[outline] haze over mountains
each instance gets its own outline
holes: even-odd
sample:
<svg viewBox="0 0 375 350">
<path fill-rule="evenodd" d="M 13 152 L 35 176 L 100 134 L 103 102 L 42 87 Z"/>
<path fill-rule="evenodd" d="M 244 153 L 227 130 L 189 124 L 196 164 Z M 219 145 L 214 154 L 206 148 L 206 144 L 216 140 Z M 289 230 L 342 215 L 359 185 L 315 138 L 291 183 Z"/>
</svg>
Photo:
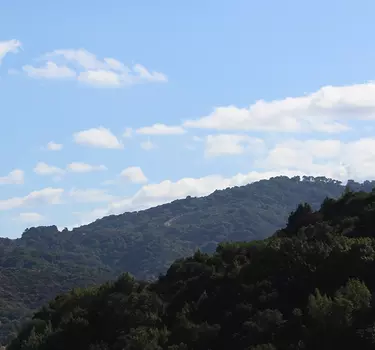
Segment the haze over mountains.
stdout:
<svg viewBox="0 0 375 350">
<path fill-rule="evenodd" d="M 290 178 L 281 176 L 268 180 L 264 180 L 244 186 L 217 191 L 206 197 L 196 198 L 189 197 L 143 211 L 109 216 L 71 231 L 67 230 L 59 231 L 56 226 L 28 228 L 18 240 L 0 239 L 0 304 L 1 338 L 3 342 L 12 333 L 12 326 L 28 314 L 29 310 L 34 310 L 58 294 L 75 287 L 97 284 L 116 277 L 126 271 L 141 279 L 155 279 L 159 274 L 163 273 L 174 260 L 191 254 L 198 249 L 203 252 L 213 252 L 219 243 L 226 241 L 248 241 L 266 238 L 282 227 L 291 211 L 301 202 L 308 202 L 316 209 L 326 197 L 338 198 L 346 187 L 336 180 L 319 177 Z M 362 184 L 351 181 L 347 184 L 354 190 L 372 191 L 375 182 L 366 181 Z"/>
</svg>

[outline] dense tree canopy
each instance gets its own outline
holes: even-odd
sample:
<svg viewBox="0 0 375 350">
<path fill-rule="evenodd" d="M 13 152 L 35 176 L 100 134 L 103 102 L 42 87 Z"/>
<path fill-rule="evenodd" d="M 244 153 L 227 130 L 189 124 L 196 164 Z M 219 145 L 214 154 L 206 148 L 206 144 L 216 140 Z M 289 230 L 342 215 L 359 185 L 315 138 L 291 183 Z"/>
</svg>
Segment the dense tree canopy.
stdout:
<svg viewBox="0 0 375 350">
<path fill-rule="evenodd" d="M 285 227 L 268 239 L 249 242 L 230 242 L 219 244 L 212 255 L 198 251 L 190 257 L 175 260 L 166 273 L 153 282 L 142 282 L 125 273 L 115 281 L 87 289 L 77 289 L 57 297 L 33 316 L 33 320 L 24 326 L 17 338 L 9 346 L 9 350 L 30 349 L 60 350 L 67 349 L 123 349 L 142 350 L 182 349 L 217 350 L 236 349 L 269 350 L 303 349 L 307 350 L 356 349 L 375 349 L 375 280 L 373 276 L 375 268 L 375 191 L 368 193 L 347 191 L 338 200 L 326 199 L 316 212 L 307 204 L 300 204 L 290 216 Z"/>
<path fill-rule="evenodd" d="M 337 181 L 324 178 L 296 178 L 278 177 L 270 180 L 216 192 L 204 198 L 188 198 L 144 211 L 107 217 L 72 231 L 59 232 L 55 226 L 27 229 L 19 240 L 1 239 L 0 244 L 0 330 L 3 342 L 11 333 L 13 324 L 60 293 L 75 287 L 91 286 L 114 278 L 124 271 L 128 271 L 140 280 L 124 275 L 115 282 L 88 289 L 77 289 L 56 299 L 34 316 L 34 320 L 19 333 L 11 348 L 65 349 L 69 346 L 96 349 L 116 348 L 137 349 L 219 349 L 231 346 L 235 348 L 273 349 L 279 341 L 289 342 L 288 333 L 302 332 L 298 340 L 305 344 L 312 335 L 306 331 L 318 316 L 331 323 L 319 308 L 324 304 L 329 315 L 346 301 L 353 288 L 372 291 L 372 284 L 356 273 L 363 249 L 369 254 L 367 264 L 372 260 L 372 221 L 370 214 L 372 197 L 362 193 L 354 195 Z M 364 307 L 362 302 L 346 315 L 349 329 Z M 349 186 L 355 190 L 371 191 L 373 183 L 360 184 L 352 182 Z M 286 220 L 288 224 L 272 238 L 260 241 L 282 227 Z M 156 279 L 161 272 L 167 272 L 157 283 L 139 281 Z M 189 258 L 178 260 L 191 254 L 199 248 L 198 253 Z M 350 261 L 349 269 L 346 276 L 343 270 Z M 230 241 L 253 241 L 249 243 L 230 243 Z M 339 202 L 326 196 L 336 198 L 343 194 Z M 331 280 L 324 285 L 325 277 Z"/>
</svg>

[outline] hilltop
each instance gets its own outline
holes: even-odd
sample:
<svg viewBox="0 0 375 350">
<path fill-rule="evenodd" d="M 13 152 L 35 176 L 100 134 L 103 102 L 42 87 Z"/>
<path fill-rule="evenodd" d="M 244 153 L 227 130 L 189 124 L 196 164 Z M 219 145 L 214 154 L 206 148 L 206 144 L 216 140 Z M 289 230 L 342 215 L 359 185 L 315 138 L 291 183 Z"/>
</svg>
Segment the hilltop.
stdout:
<svg viewBox="0 0 375 350">
<path fill-rule="evenodd" d="M 28 314 L 56 295 L 72 288 L 93 285 L 115 278 L 126 270 L 138 278 L 148 280 L 157 278 L 160 274 L 165 272 L 174 260 L 191 255 L 198 249 L 203 253 L 213 253 L 220 242 L 227 241 L 248 241 L 265 239 L 283 226 L 290 213 L 300 202 L 309 202 L 315 210 L 326 197 L 338 198 L 346 188 L 338 181 L 321 177 L 290 178 L 282 176 L 272 179 L 259 181 L 245 186 L 216 191 L 209 196 L 198 198 L 190 197 L 143 211 L 108 216 L 92 223 L 72 230 L 59 231 L 56 226 L 29 228 L 17 240 L 0 239 L 0 341 L 4 341 L 12 331 L 13 325 Z M 371 191 L 375 183 L 367 181 L 362 184 L 351 181 L 347 185 L 354 190 Z"/>
<path fill-rule="evenodd" d="M 158 280 L 151 282 L 137 280 L 125 273 L 116 280 L 94 288 L 78 289 L 57 297 L 34 314 L 33 320 L 24 326 L 18 337 L 9 345 L 8 350 L 45 350 L 82 349 L 101 350 L 114 349 L 137 350 L 224 350 L 229 348 L 255 350 L 288 350 L 375 349 L 375 282 L 373 276 L 375 264 L 375 192 L 354 192 L 346 188 L 339 199 L 326 198 L 315 211 L 308 203 L 301 203 L 288 217 L 285 224 L 269 238 L 250 242 L 231 242 L 219 244 L 213 254 L 197 252 L 192 256 L 176 260 Z"/>
</svg>

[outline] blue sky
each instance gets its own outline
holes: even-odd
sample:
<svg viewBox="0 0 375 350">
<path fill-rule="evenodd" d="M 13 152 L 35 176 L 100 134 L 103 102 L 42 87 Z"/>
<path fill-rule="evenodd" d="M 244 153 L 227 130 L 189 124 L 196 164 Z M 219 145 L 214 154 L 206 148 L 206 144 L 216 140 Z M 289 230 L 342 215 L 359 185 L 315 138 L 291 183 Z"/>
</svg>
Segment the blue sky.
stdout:
<svg viewBox="0 0 375 350">
<path fill-rule="evenodd" d="M 108 214 L 141 209 L 190 195 L 205 195 L 218 188 L 244 184 L 279 174 L 323 175 L 345 180 L 350 177 L 359 180 L 375 178 L 375 95 L 374 74 L 375 48 L 373 43 L 375 3 L 371 1 L 253 1 L 243 0 L 221 1 L 98 1 L 30 2 L 17 0 L 0 5 L 0 116 L 2 124 L 0 131 L 0 236 L 19 237 L 27 226 L 55 224 L 62 228 L 83 224 Z"/>
</svg>

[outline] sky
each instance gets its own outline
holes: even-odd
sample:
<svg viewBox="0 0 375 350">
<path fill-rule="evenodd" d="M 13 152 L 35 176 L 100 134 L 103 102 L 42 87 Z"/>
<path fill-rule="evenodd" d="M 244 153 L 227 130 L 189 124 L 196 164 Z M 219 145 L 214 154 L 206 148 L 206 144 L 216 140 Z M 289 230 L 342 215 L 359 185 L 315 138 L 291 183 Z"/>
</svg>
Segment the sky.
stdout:
<svg viewBox="0 0 375 350">
<path fill-rule="evenodd" d="M 192 0 L 188 1 L 162 0 L 131 0 L 31 1 L 12 0 L 2 3 L 0 13 L 0 236 L 16 238 L 28 227 L 46 225 L 70 228 L 88 223 L 106 215 L 143 209 L 180 198 L 207 195 L 215 190 L 245 184 L 279 175 L 320 175 L 345 181 L 349 178 L 360 181 L 375 179 L 375 89 L 374 0 L 307 1 Z"/>
</svg>

